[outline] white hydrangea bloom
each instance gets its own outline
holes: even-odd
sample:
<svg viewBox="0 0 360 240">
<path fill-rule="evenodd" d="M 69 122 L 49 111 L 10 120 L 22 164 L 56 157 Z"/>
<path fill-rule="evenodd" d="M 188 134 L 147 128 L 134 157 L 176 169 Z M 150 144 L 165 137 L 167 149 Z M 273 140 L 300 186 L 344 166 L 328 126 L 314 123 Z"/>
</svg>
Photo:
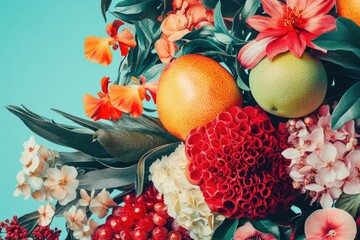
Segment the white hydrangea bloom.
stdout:
<svg viewBox="0 0 360 240">
<path fill-rule="evenodd" d="M 185 170 L 189 162 L 185 155 L 185 147 L 182 143 L 174 152 L 168 156 L 165 156 L 160 160 L 155 161 L 150 168 L 150 179 L 153 183 L 155 187 L 160 193 L 164 195 L 164 202 L 167 206 L 169 215 L 174 218 L 177 223 L 189 231 L 191 237 L 196 240 L 204 239 L 205 240 L 210 240 L 216 228 L 224 221 L 225 217 L 216 213 L 211 211 L 206 203 L 201 191 L 198 186 L 190 184 L 186 178 L 185 174 Z"/>
</svg>

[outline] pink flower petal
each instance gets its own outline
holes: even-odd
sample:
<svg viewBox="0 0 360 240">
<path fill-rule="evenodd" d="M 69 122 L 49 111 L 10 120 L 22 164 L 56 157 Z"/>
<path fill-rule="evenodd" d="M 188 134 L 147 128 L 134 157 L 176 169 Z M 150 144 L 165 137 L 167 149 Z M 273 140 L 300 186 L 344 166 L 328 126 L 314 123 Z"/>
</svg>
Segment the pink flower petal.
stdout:
<svg viewBox="0 0 360 240">
<path fill-rule="evenodd" d="M 325 192 L 326 193 L 322 193 L 320 200 L 320 204 L 324 209 L 331 208 L 333 204 L 333 199 L 329 193 Z"/>
<path fill-rule="evenodd" d="M 284 150 L 282 153 L 283 156 L 288 159 L 292 159 L 296 158 L 301 157 L 300 151 L 296 149 L 292 148 L 287 148 L 289 149 Z"/>
<path fill-rule="evenodd" d="M 76 178 L 78 174 L 76 168 L 72 166 L 63 166 L 61 170 L 61 173 L 63 177 L 67 180 L 71 180 L 76 179 Z"/>
<path fill-rule="evenodd" d="M 324 187 L 317 184 L 309 184 L 305 186 L 305 189 L 308 190 L 312 191 L 319 192 L 323 191 L 325 189 Z"/>
<path fill-rule="evenodd" d="M 278 21 L 273 18 L 256 15 L 255 16 L 249 17 L 246 21 L 251 27 L 260 32 L 270 29 L 281 29 L 281 26 Z"/>
<path fill-rule="evenodd" d="M 283 11 L 282 5 L 279 1 L 275 0 L 263 0 L 261 1 L 264 11 L 267 13 L 273 18 L 278 19 L 276 18 L 281 18 Z"/>
<path fill-rule="evenodd" d="M 272 41 L 275 38 L 270 37 L 266 38 L 259 41 L 254 40 L 250 42 L 240 49 L 242 50 L 239 51 L 238 58 L 239 61 L 245 68 L 250 69 L 256 66 L 256 64 L 266 56 L 266 52 L 265 50 L 268 43 Z"/>
<path fill-rule="evenodd" d="M 250 222 L 246 222 L 245 224 L 237 229 L 234 235 L 234 240 L 245 240 L 253 238 L 258 237 L 263 240 L 276 240 L 276 238 L 271 234 L 267 234 L 260 232 L 254 228 Z"/>
<path fill-rule="evenodd" d="M 286 36 L 285 36 L 278 38 L 268 44 L 266 48 L 267 58 L 271 60 L 272 59 L 277 55 L 281 53 L 285 52 L 289 50 L 288 46 L 286 42 Z"/>
<path fill-rule="evenodd" d="M 319 168 L 323 166 L 323 162 L 320 159 L 316 153 L 317 152 L 312 152 L 311 154 L 306 157 L 306 162 L 315 168 Z"/>
<path fill-rule="evenodd" d="M 292 8 L 296 7 L 300 9 L 305 9 L 307 4 L 308 0 L 288 0 L 286 1 L 287 5 L 288 6 Z"/>
<path fill-rule="evenodd" d="M 331 230 L 335 231 L 336 235 L 332 238 L 327 238 L 329 239 L 336 240 L 355 239 L 357 229 L 356 228 L 356 224 L 354 220 L 350 214 L 343 210 L 336 208 L 331 208 L 327 209 L 321 209 L 314 212 L 309 216 L 305 222 L 305 227 L 304 229 L 307 239 L 315 239 L 315 237 L 323 237 L 330 233 L 328 232 Z"/>
<path fill-rule="evenodd" d="M 289 49 L 295 56 L 300 57 L 302 56 L 306 48 L 306 41 L 304 37 L 299 34 L 299 35 L 294 31 L 292 31 L 288 33 L 287 38 L 287 45 Z"/>
<path fill-rule="evenodd" d="M 349 181 L 346 181 L 343 187 L 343 192 L 347 194 L 359 194 L 360 192 L 360 180 L 358 178 L 354 178 Z"/>
<path fill-rule="evenodd" d="M 333 16 L 327 15 L 321 15 L 323 16 L 318 16 L 310 18 L 305 20 L 300 24 L 297 26 L 299 27 L 306 30 L 306 31 L 319 35 L 335 29 L 336 28 L 335 19 Z"/>
<path fill-rule="evenodd" d="M 336 173 L 336 179 L 341 180 L 342 180 L 349 176 L 350 173 L 348 168 L 345 164 L 345 163 L 339 160 L 336 160 L 334 164 L 334 169 Z"/>
<path fill-rule="evenodd" d="M 336 149 L 332 144 L 328 143 L 324 144 L 321 154 L 321 158 L 324 162 L 328 163 L 335 162 L 335 159 L 337 154 Z"/>
<path fill-rule="evenodd" d="M 313 16 L 322 15 L 326 14 L 327 13 L 334 7 L 336 0 L 315 0 L 313 1 L 308 1 L 309 4 L 308 5 L 304 10 L 302 14 L 302 17 L 305 18 L 312 18 Z"/>
<path fill-rule="evenodd" d="M 327 182 L 331 182 L 335 180 L 337 176 L 337 175 L 334 169 L 332 168 L 322 168 L 318 170 L 318 176 L 320 177 L 321 181 L 326 183 Z"/>
</svg>

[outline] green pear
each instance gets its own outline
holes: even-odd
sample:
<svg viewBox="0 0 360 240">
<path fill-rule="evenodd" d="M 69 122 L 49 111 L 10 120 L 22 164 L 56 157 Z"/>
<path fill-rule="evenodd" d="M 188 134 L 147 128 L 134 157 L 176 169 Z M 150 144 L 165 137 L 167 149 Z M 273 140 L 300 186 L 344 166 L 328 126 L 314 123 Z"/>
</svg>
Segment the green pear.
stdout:
<svg viewBox="0 0 360 240">
<path fill-rule="evenodd" d="M 304 116 L 316 110 L 321 104 L 325 97 L 327 89 L 327 75 L 323 64 L 317 59 L 305 53 L 300 59 L 289 52 L 285 52 L 275 57 L 271 61 L 266 58 L 262 60 L 251 70 L 249 78 L 250 88 L 253 96 L 257 103 L 266 111 L 277 116 L 291 118 L 295 118 Z"/>
</svg>

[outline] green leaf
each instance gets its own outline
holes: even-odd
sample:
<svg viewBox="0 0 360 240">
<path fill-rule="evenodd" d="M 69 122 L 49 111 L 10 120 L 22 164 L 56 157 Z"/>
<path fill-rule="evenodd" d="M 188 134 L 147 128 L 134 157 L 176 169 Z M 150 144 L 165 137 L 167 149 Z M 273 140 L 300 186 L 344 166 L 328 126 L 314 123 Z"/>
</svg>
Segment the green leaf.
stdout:
<svg viewBox="0 0 360 240">
<path fill-rule="evenodd" d="M 219 1 L 216 6 L 215 8 L 214 15 L 214 26 L 217 31 L 217 32 L 224 33 L 228 33 L 228 30 L 224 22 L 223 17 L 221 11 L 221 2 Z"/>
<path fill-rule="evenodd" d="M 260 0 L 247 0 L 244 5 L 241 11 L 240 17 L 241 16 L 240 20 L 240 24 L 243 26 L 245 26 L 247 18 L 248 18 L 254 15 L 259 7 L 260 7 Z"/>
<path fill-rule="evenodd" d="M 352 195 L 343 193 L 343 195 L 342 193 L 337 201 L 336 200 L 335 207 L 346 211 L 349 213 L 355 218 L 359 209 L 360 203 L 360 194 L 358 194 Z"/>
<path fill-rule="evenodd" d="M 239 221 L 238 219 L 225 219 L 225 220 L 215 231 L 213 235 L 213 240 L 229 240 L 233 239 L 235 231 L 236 231 Z"/>
<path fill-rule="evenodd" d="M 154 161 L 155 163 L 155 161 L 163 156 L 168 155 L 175 151 L 179 144 L 179 142 L 168 144 L 167 144 L 153 149 L 144 154 L 139 161 L 137 167 L 137 176 L 135 184 L 135 190 L 138 197 L 142 192 L 143 190 L 144 182 L 148 180 L 147 179 L 149 175 L 149 168 Z"/>
<path fill-rule="evenodd" d="M 264 220 L 255 221 L 251 221 L 251 223 L 255 229 L 256 229 L 261 232 L 265 233 L 269 233 L 271 234 L 278 239 L 280 239 L 280 231 L 278 225 L 274 222 L 268 219 L 262 219 Z"/>
<path fill-rule="evenodd" d="M 216 4 L 220 1 L 218 0 L 202 0 L 202 2 L 206 8 L 210 10 L 215 8 Z"/>
<path fill-rule="evenodd" d="M 154 19 L 161 14 L 161 10 L 160 5 L 161 7 L 162 1 L 160 0 L 120 0 L 116 5 L 114 9 L 116 9 L 111 13 L 115 16 L 126 22 L 130 23 L 134 23 L 138 21 L 142 20 L 146 18 L 152 18 Z"/>
<path fill-rule="evenodd" d="M 293 231 L 292 227 L 289 227 L 279 226 L 280 234 L 280 239 L 283 240 L 290 240 L 291 235 L 292 233 L 292 229 Z"/>
<path fill-rule="evenodd" d="M 211 25 L 206 25 L 198 29 L 192 31 L 183 36 L 181 40 L 191 40 L 200 39 L 204 39 L 210 36 L 214 36 L 215 30 L 215 28 Z"/>
<path fill-rule="evenodd" d="M 86 169 L 97 169 L 112 168 L 116 168 L 125 167 L 126 165 L 124 164 L 116 158 L 97 158 L 82 152 L 61 152 L 59 153 L 59 157 L 56 161 L 56 164 L 73 166 L 77 168 Z"/>
<path fill-rule="evenodd" d="M 136 174 L 137 165 L 136 164 L 129 167 L 118 169 L 109 168 L 100 170 L 91 171 L 82 175 L 78 177 L 79 183 L 79 189 L 84 188 L 82 189 L 90 190 L 94 189 L 96 190 L 106 188 L 106 189 L 113 188 L 128 188 L 133 186 L 135 180 Z"/>
<path fill-rule="evenodd" d="M 322 60 L 330 62 L 336 64 L 337 66 L 327 69 L 328 72 L 331 72 L 335 74 L 340 75 L 348 76 L 355 79 L 360 79 L 360 58 L 357 57 L 354 53 L 340 50 L 336 51 L 328 51 L 326 54 L 317 52 L 316 54 L 318 58 L 322 59 Z"/>
<path fill-rule="evenodd" d="M 158 81 L 163 70 L 167 64 L 161 63 L 159 64 L 157 64 L 148 69 L 143 75 L 146 79 L 146 82 L 154 82 Z"/>
<path fill-rule="evenodd" d="M 100 122 L 96 122 L 80 118 L 57 109 L 50 109 L 60 114 L 64 117 L 86 128 L 93 129 L 91 130 L 96 131 L 100 129 L 104 129 L 113 128 L 112 126 L 105 123 Z"/>
<path fill-rule="evenodd" d="M 337 29 L 333 31 L 323 34 L 314 40 L 313 42 L 317 45 L 325 49 L 333 51 L 340 50 L 352 52 L 357 55 L 358 58 L 360 58 L 360 27 L 355 23 L 349 19 L 340 17 L 336 19 L 336 23 Z"/>
<path fill-rule="evenodd" d="M 337 129 L 344 125 L 347 122 L 351 120 L 356 119 L 360 117 L 360 82 L 355 83 L 350 89 L 347 90 L 340 100 L 333 112 L 331 122 L 332 129 Z"/>
<path fill-rule="evenodd" d="M 34 212 L 29 213 L 22 216 L 18 218 L 18 223 L 22 226 L 27 229 L 30 234 L 34 229 L 35 229 L 38 224 L 37 223 L 40 216 L 38 211 L 34 211 Z"/>
<path fill-rule="evenodd" d="M 192 53 L 207 53 L 210 51 L 214 52 L 216 54 L 223 54 L 227 55 L 227 53 L 221 48 L 220 48 L 216 42 L 209 39 L 195 39 L 183 45 L 181 51 L 181 55 L 184 55 Z"/>
<path fill-rule="evenodd" d="M 112 0 L 101 0 L 101 10 L 103 17 L 106 23 L 107 20 L 106 17 L 106 12 L 109 8 L 111 4 Z"/>
<path fill-rule="evenodd" d="M 7 106 L 6 108 L 11 112 L 22 120 L 27 127 L 40 136 L 56 144 L 65 146 L 70 147 L 88 154 L 96 157 L 105 158 L 110 158 L 113 156 L 107 152 L 98 142 L 93 142 L 93 137 L 94 131 L 88 128 L 80 128 L 62 124 L 59 124 L 52 120 L 41 116 L 36 114 L 25 108 L 21 108 L 17 106 Z"/>
</svg>

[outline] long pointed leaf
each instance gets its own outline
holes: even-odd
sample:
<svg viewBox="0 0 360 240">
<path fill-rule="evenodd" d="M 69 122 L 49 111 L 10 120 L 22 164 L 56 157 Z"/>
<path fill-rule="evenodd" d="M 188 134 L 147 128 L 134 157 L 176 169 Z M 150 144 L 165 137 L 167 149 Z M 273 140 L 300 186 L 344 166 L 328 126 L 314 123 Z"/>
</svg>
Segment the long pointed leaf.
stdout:
<svg viewBox="0 0 360 240">
<path fill-rule="evenodd" d="M 154 148 L 174 141 L 155 134 L 144 132 L 128 130 L 118 129 L 100 129 L 95 133 L 94 138 L 112 155 L 117 158 L 122 162 L 126 163 L 137 162 L 143 154 L 150 150 Z"/>
<path fill-rule="evenodd" d="M 7 109 L 22 120 L 26 126 L 30 128 L 33 132 L 46 139 L 56 144 L 57 144 L 73 148 L 96 157 L 113 157 L 97 142 L 93 142 L 93 133 L 94 133 L 91 129 L 83 128 L 77 128 L 69 126 L 62 124 L 58 124 L 51 120 L 46 119 L 40 116 L 37 116 L 33 113 L 16 106 L 7 106 Z"/>
<path fill-rule="evenodd" d="M 142 156 L 138 163 L 137 168 L 137 176 L 135 184 L 135 190 L 138 197 L 141 193 L 142 193 L 144 184 L 149 174 L 149 168 L 153 162 L 165 155 L 167 155 L 175 151 L 179 144 L 179 142 L 168 144 L 167 144 L 156 148 L 149 151 Z"/>
<path fill-rule="evenodd" d="M 106 17 L 106 13 L 109 8 L 111 4 L 112 0 L 101 0 L 101 11 L 104 19 L 106 23 L 107 20 Z"/>
<path fill-rule="evenodd" d="M 80 118 L 70 114 L 64 112 L 56 109 L 51 109 L 54 111 L 60 114 L 66 118 L 82 126 L 93 130 L 96 131 L 103 128 L 107 129 L 108 128 L 113 128 L 112 126 L 104 123 L 91 121 Z"/>
<path fill-rule="evenodd" d="M 356 119 L 360 117 L 360 82 L 355 83 L 350 89 L 348 89 L 342 97 L 334 110 L 332 117 L 331 124 L 331 125 L 333 129 L 337 129 L 344 125 L 347 122 L 353 119 Z"/>
<path fill-rule="evenodd" d="M 109 189 L 110 188 L 118 188 L 132 186 L 134 183 L 136 177 L 136 173 L 137 165 L 132 166 L 120 169 L 114 169 L 110 168 L 99 170 L 95 170 L 84 174 L 78 177 L 79 183 L 79 189 L 84 188 L 82 189 L 90 190 L 94 189 L 96 190 L 105 188 Z"/>
</svg>

